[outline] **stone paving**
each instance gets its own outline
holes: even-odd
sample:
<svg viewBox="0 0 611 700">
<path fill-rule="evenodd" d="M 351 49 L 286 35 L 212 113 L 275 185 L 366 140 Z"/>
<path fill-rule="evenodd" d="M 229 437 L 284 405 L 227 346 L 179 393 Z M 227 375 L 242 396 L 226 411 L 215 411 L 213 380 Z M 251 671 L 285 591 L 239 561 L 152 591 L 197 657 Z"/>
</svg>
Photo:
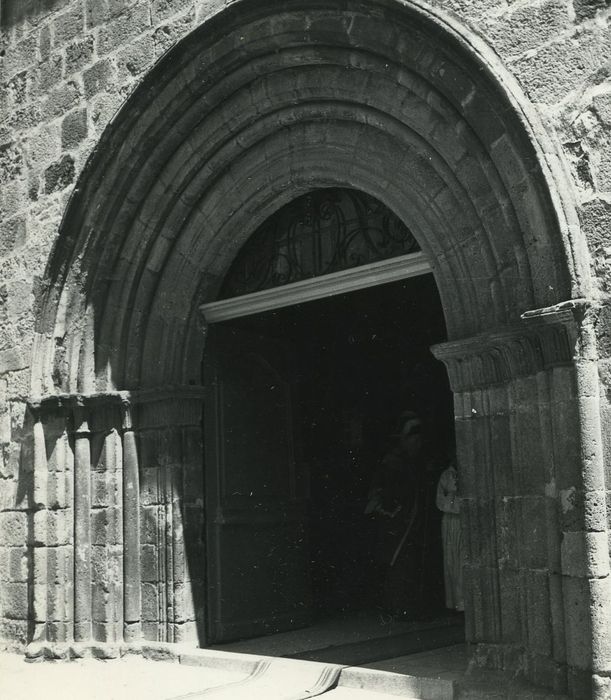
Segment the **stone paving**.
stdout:
<svg viewBox="0 0 611 700">
<path fill-rule="evenodd" d="M 134 655 L 130 655 L 107 661 L 88 659 L 65 661 L 26 662 L 23 656 L 7 653 L 0 653 L 0 699 L 5 700 L 30 700 L 36 697 L 43 697 L 47 700 L 110 700 L 169 700 L 201 691 L 208 688 L 225 685 L 241 680 L 248 674 L 222 669 L 194 667 L 181 664 L 150 660 Z"/>
<path fill-rule="evenodd" d="M 184 651 L 159 662 L 133 653 L 111 660 L 88 659 L 26 662 L 23 656 L 0 652 L 0 700 L 29 700 L 33 697 L 43 697 L 48 700 L 208 700 L 302 700 L 323 695 L 330 700 L 391 700 L 396 697 L 412 700 L 559 700 L 566 697 L 490 672 L 468 673 L 467 668 L 468 650 L 463 644 L 374 663 L 361 668 L 289 659 L 205 650 Z"/>
</svg>

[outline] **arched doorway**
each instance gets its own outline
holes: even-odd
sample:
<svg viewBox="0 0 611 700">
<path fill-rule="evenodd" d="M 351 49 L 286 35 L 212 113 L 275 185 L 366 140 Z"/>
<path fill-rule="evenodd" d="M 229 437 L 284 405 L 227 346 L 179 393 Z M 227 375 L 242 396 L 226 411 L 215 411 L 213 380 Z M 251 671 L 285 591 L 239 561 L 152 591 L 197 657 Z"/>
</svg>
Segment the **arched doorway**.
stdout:
<svg viewBox="0 0 611 700">
<path fill-rule="evenodd" d="M 114 453 L 123 455 L 112 477 L 124 481 L 109 507 L 119 509 L 126 524 L 112 542 L 102 539 L 93 554 L 113 557 L 120 575 L 112 589 L 113 611 L 91 600 L 92 561 L 85 553 L 75 566 L 74 607 L 51 625 L 43 618 L 37 635 L 71 635 L 78 641 L 112 638 L 194 639 L 204 625 L 205 584 L 195 564 L 208 556 L 201 535 L 203 499 L 200 365 L 206 342 L 198 307 L 214 299 L 237 250 L 272 213 L 304 193 L 322 187 L 350 187 L 375 197 L 409 226 L 431 266 L 443 305 L 449 341 L 434 351 L 447 365 L 454 395 L 458 455 L 464 470 L 462 497 L 468 545 L 466 569 L 470 597 L 466 603 L 467 639 L 477 644 L 480 663 L 524 669 L 531 679 L 577 693 L 608 665 L 604 606 L 592 602 L 608 600 L 607 558 L 586 553 L 608 551 L 595 359 L 586 312 L 590 293 L 587 253 L 551 147 L 519 88 L 483 43 L 440 11 L 399 0 L 355 0 L 325 3 L 291 0 L 276 8 L 241 0 L 208 21 L 159 62 L 112 123 L 84 171 L 70 203 L 46 275 L 32 379 L 37 507 L 51 507 L 44 480 L 44 428 L 51 424 L 74 439 L 74 552 L 89 552 L 92 460 L 105 472 Z M 45 612 L 53 607 L 40 589 L 34 607 Z M 49 542 L 44 529 L 33 534 L 40 553 Z"/>
<path fill-rule="evenodd" d="M 429 347 L 446 339 L 442 307 L 429 267 L 409 229 L 375 198 L 350 189 L 327 188 L 311 191 L 284 206 L 254 232 L 231 265 L 221 287 L 220 300 L 201 306 L 208 325 L 204 364 L 205 403 L 205 479 L 208 555 L 208 642 L 213 643 L 300 627 L 323 617 L 370 612 L 387 636 L 389 618 L 408 620 L 438 615 L 443 611 L 440 518 L 434 503 L 438 476 L 454 457 L 451 395 L 443 365 L 433 358 Z M 418 517 L 412 522 L 406 513 L 387 515 L 368 511 L 369 492 L 386 452 L 395 449 L 398 418 L 409 409 L 424 425 L 424 446 L 408 467 L 414 471 Z"/>
</svg>

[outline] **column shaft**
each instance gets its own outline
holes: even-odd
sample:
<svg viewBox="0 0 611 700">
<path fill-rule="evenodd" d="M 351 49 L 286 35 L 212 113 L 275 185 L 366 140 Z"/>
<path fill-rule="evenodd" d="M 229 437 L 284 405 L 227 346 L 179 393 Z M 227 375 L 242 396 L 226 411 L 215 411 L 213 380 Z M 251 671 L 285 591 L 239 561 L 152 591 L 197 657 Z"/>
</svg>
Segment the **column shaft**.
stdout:
<svg viewBox="0 0 611 700">
<path fill-rule="evenodd" d="M 132 425 L 129 405 L 126 401 L 123 405 L 123 513 L 124 543 L 124 637 L 125 641 L 134 641 L 141 638 L 141 574 L 140 567 L 139 482 L 139 474 L 136 438 Z"/>
<path fill-rule="evenodd" d="M 83 406 L 75 406 L 74 411 L 75 430 L 74 435 L 74 575 L 75 582 L 74 591 L 74 641 L 90 641 L 92 632 L 91 549 L 91 533 L 90 522 L 91 500 L 91 452 L 89 427 Z"/>
</svg>

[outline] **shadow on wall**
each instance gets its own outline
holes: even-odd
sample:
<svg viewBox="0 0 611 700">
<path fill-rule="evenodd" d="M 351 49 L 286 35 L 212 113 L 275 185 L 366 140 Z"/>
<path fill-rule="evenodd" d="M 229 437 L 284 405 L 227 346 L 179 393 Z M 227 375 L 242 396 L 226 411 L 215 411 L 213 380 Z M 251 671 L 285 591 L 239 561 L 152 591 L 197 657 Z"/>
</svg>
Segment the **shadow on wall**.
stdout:
<svg viewBox="0 0 611 700">
<path fill-rule="evenodd" d="M 70 0 L 0 0 L 0 26 L 5 27 L 12 26 L 21 22 L 27 17 L 36 20 L 40 16 L 56 10 L 70 3 Z"/>
</svg>

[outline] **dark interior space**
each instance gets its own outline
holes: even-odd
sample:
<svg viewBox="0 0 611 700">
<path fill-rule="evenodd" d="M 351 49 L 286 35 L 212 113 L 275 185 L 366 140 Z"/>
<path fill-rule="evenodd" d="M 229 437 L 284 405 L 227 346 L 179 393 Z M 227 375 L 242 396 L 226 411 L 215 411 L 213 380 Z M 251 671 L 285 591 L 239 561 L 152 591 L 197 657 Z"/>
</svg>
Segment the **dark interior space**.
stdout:
<svg viewBox="0 0 611 700">
<path fill-rule="evenodd" d="M 427 621 L 444 615 L 442 554 L 440 536 L 441 515 L 435 507 L 435 490 L 439 475 L 453 455 L 453 421 L 452 398 L 444 366 L 433 358 L 429 346 L 446 340 L 442 307 L 433 278 L 430 274 L 218 324 L 234 329 L 241 339 L 245 332 L 290 343 L 294 360 L 292 395 L 292 416 L 297 468 L 308 484 L 306 541 L 313 621 L 371 611 L 383 621 L 386 613 L 380 594 L 380 567 L 376 553 L 376 519 L 365 512 L 372 476 L 393 440 L 400 414 L 409 409 L 423 420 L 425 462 L 424 523 L 421 546 L 409 564 L 417 580 L 417 600 L 404 622 L 418 618 Z"/>
</svg>

